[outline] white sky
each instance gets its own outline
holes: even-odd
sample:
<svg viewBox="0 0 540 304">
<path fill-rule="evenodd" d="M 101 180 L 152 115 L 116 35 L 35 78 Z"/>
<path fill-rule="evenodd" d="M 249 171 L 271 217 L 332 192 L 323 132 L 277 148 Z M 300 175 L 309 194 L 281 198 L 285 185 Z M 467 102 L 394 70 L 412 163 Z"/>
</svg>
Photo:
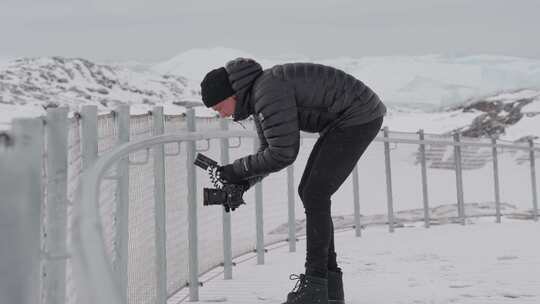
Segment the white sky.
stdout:
<svg viewBox="0 0 540 304">
<path fill-rule="evenodd" d="M 339 0 L 335 1 L 307 0 L 288 1 L 284 0 L 265 1 L 233 0 L 226 1 L 186 0 L 147 1 L 137 0 L 1 0 L 0 5 L 0 56 L 43 56 L 56 55 L 80 57 L 96 60 L 117 60 L 156 61 L 164 60 L 189 49 L 222 46 L 240 49 L 264 57 L 302 54 L 311 58 L 325 58 L 342 56 L 417 55 L 432 53 L 461 54 L 487 53 L 540 58 L 540 42 L 538 38 L 540 1 L 536 0 L 411 0 L 407 1 L 389 0 Z"/>
</svg>

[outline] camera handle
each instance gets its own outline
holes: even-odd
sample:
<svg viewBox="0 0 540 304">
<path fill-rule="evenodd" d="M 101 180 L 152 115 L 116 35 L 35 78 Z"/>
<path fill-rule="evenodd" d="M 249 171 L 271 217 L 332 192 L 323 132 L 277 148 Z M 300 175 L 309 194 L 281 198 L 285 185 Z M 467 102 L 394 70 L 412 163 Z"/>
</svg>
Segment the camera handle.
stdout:
<svg viewBox="0 0 540 304">
<path fill-rule="evenodd" d="M 216 199 L 221 200 L 226 212 L 233 211 L 241 205 L 245 203 L 242 196 L 244 191 L 237 185 L 226 183 L 221 179 L 219 172 L 219 164 L 214 160 L 200 153 L 198 153 L 194 162 L 195 165 L 206 171 L 209 175 L 211 182 L 215 188 L 214 189 L 204 188 L 204 194 L 205 198 L 203 203 L 207 206 L 207 200 L 214 200 Z M 221 195 L 222 199 L 218 199 Z"/>
</svg>

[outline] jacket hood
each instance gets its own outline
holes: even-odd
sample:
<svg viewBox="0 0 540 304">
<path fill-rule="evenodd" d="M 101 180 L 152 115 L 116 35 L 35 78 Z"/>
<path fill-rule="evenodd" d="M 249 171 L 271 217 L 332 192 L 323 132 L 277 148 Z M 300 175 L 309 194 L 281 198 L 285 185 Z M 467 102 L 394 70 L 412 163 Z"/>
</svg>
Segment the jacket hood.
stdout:
<svg viewBox="0 0 540 304">
<path fill-rule="evenodd" d="M 235 112 L 233 115 L 233 120 L 236 121 L 243 120 L 253 113 L 253 107 L 251 103 L 251 90 L 255 81 L 263 72 L 261 65 L 253 59 L 245 58 L 237 58 L 230 61 L 226 64 L 225 68 L 228 74 L 229 80 L 235 93 L 237 102 Z"/>
</svg>

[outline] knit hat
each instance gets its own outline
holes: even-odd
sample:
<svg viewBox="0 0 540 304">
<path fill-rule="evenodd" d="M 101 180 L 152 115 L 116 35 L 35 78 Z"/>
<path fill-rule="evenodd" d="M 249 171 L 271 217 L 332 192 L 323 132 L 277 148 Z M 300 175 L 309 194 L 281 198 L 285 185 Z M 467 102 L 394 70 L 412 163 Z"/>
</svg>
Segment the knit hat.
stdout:
<svg viewBox="0 0 540 304">
<path fill-rule="evenodd" d="M 203 102 L 208 108 L 213 106 L 217 104 L 227 98 L 231 96 L 235 93 L 233 89 L 229 80 L 227 70 L 223 67 L 221 67 L 208 72 L 201 83 L 201 93 Z"/>
</svg>

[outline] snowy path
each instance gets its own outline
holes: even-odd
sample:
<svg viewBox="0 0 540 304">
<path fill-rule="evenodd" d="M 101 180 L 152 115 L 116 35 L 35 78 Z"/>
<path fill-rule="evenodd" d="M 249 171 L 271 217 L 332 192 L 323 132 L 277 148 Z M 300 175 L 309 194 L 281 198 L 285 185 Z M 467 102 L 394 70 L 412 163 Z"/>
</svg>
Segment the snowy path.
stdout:
<svg viewBox="0 0 540 304">
<path fill-rule="evenodd" d="M 391 235 L 385 227 L 371 227 L 363 231 L 362 238 L 355 238 L 353 230 L 336 232 L 336 247 L 338 251 L 338 262 L 343 269 L 346 300 L 348 304 L 399 303 L 417 304 L 424 303 L 540 303 L 540 223 L 504 219 L 502 224 L 493 224 L 493 218 L 483 218 L 465 226 L 450 224 L 426 229 L 419 227 L 398 229 Z M 305 251 L 305 239 L 297 244 L 297 253 L 289 253 L 287 244 L 282 243 L 274 246 L 265 257 L 265 265 L 257 265 L 253 253 L 237 259 L 238 264 L 233 270 L 233 280 L 223 280 L 222 267 L 205 275 L 201 280 L 206 281 L 200 289 L 200 302 L 216 302 L 240 304 L 269 303 L 281 303 L 295 283 L 288 279 L 289 274 L 302 271 Z M 176 303 L 187 294 L 185 289 L 168 303 Z"/>
</svg>

